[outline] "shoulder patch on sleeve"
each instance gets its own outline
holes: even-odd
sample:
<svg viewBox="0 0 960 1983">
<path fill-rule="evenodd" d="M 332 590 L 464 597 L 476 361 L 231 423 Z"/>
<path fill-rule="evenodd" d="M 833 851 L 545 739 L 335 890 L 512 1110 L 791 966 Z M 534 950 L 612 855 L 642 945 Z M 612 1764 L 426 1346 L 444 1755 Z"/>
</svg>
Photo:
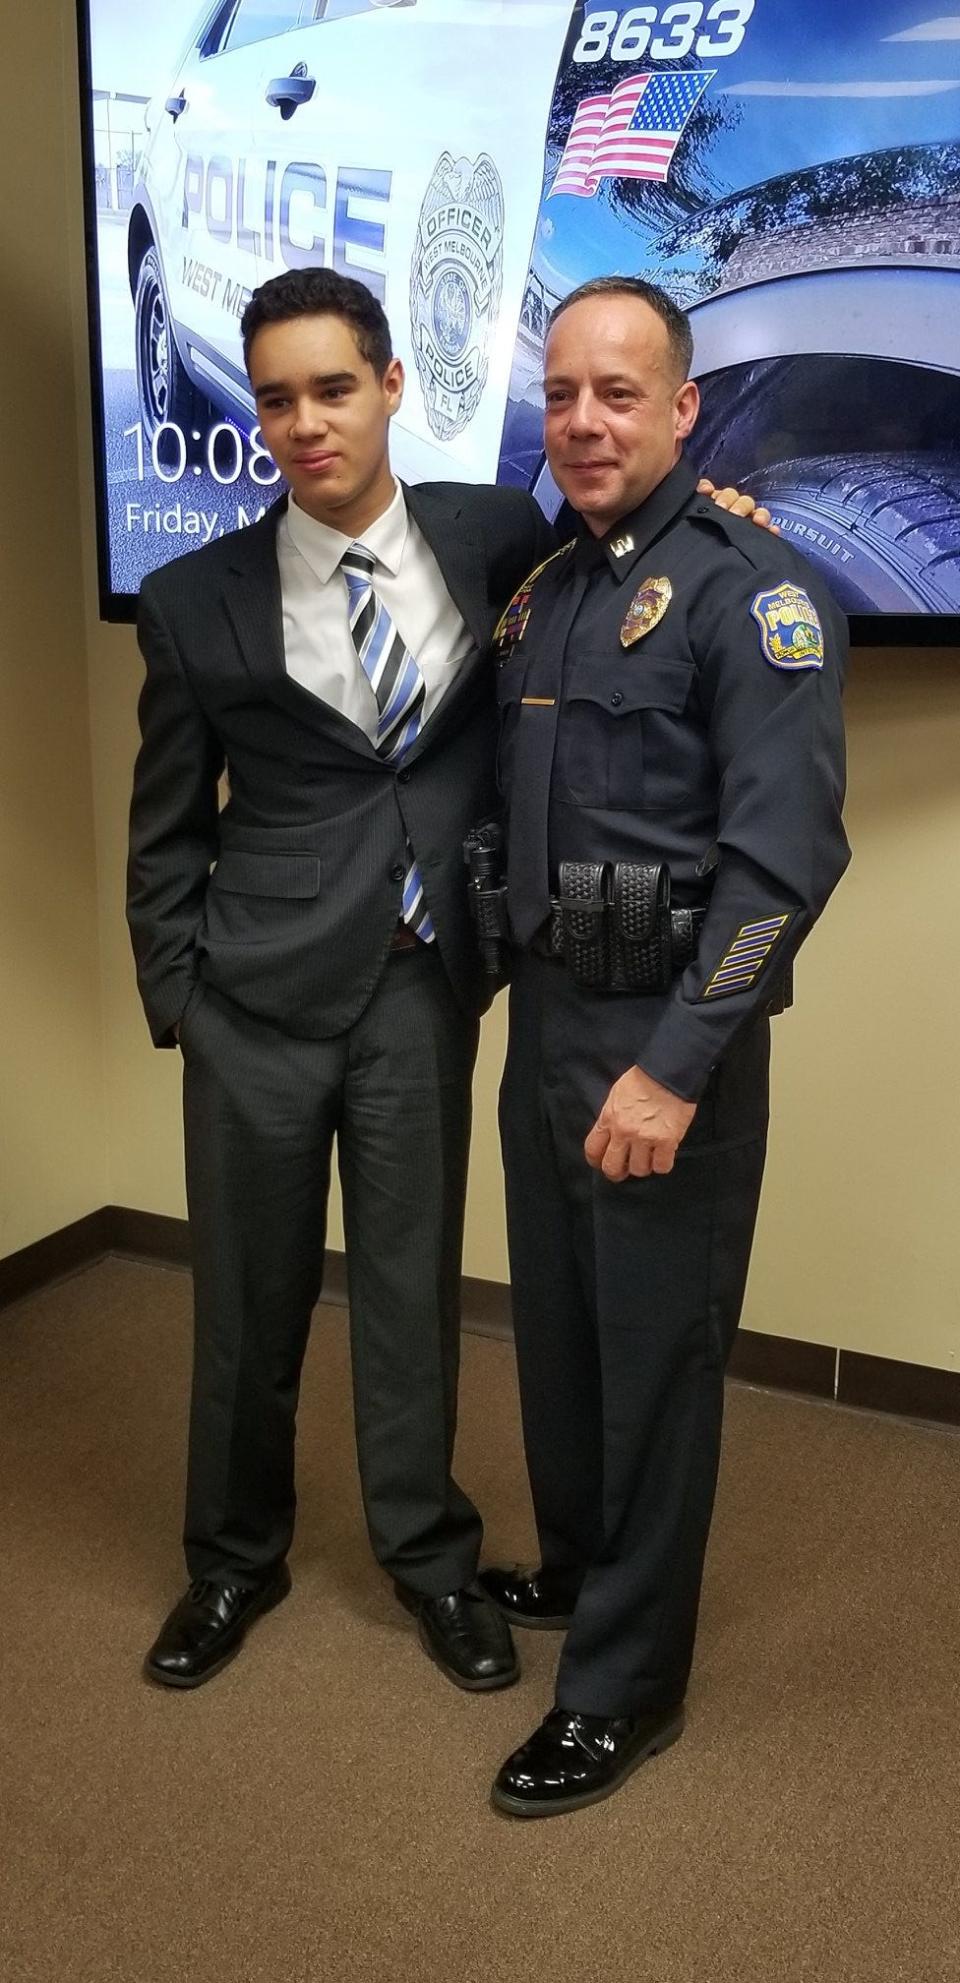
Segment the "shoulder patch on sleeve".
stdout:
<svg viewBox="0 0 960 1983">
<path fill-rule="evenodd" d="M 824 636 L 818 613 L 808 593 L 792 582 L 784 582 L 774 588 L 756 593 L 749 610 L 760 629 L 760 652 L 771 666 L 788 671 L 822 668 L 824 659 Z"/>
<path fill-rule="evenodd" d="M 551 563 L 565 555 L 572 547 L 575 540 L 571 539 L 534 568 L 527 576 L 511 598 L 496 625 L 493 634 L 493 643 L 502 656 L 521 640 L 529 617 L 531 596 L 534 584 Z"/>
</svg>

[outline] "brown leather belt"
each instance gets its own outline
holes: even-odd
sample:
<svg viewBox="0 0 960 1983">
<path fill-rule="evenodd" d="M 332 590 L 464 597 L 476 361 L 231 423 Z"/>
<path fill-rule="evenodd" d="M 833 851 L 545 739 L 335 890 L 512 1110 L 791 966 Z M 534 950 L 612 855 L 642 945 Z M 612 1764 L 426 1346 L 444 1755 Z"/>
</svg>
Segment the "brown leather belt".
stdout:
<svg viewBox="0 0 960 1983">
<path fill-rule="evenodd" d="M 412 929 L 399 920 L 391 936 L 388 948 L 389 954 L 406 953 L 423 947 Z"/>
</svg>

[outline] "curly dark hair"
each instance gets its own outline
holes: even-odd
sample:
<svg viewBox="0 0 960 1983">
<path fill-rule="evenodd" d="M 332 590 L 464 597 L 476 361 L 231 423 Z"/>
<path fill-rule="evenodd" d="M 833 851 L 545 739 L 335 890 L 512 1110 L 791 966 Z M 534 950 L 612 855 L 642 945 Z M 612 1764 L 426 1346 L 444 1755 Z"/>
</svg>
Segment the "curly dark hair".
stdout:
<svg viewBox="0 0 960 1983">
<path fill-rule="evenodd" d="M 372 367 L 378 378 L 382 377 L 393 355 L 389 324 L 380 302 L 363 283 L 322 266 L 287 271 L 268 280 L 254 290 L 241 318 L 244 360 L 249 369 L 250 348 L 258 331 L 266 325 L 285 322 L 309 315 L 341 317 L 352 329 L 360 354 Z"/>
</svg>

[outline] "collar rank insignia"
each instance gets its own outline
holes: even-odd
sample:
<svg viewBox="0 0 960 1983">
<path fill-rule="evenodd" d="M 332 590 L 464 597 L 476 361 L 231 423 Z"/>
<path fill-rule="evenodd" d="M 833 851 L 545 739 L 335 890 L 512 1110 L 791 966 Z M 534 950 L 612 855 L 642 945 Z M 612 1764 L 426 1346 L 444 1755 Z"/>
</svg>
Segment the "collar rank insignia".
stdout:
<svg viewBox="0 0 960 1983">
<path fill-rule="evenodd" d="M 614 557 L 619 558 L 627 556 L 634 548 L 634 538 L 627 532 L 619 536 L 610 543 L 610 551 Z"/>
<path fill-rule="evenodd" d="M 522 640 L 530 616 L 532 588 L 546 567 L 572 547 L 569 542 L 539 564 L 527 577 L 512 597 L 496 625 L 492 638 L 498 660 L 505 661 Z"/>
<path fill-rule="evenodd" d="M 633 597 L 620 629 L 621 644 L 626 649 L 633 645 L 653 629 L 663 617 L 672 600 L 672 585 L 668 577 L 650 577 L 645 579 Z"/>
<path fill-rule="evenodd" d="M 815 606 L 806 591 L 790 582 L 784 582 L 776 588 L 758 593 L 751 602 L 750 611 L 760 630 L 760 650 L 770 665 L 783 670 L 823 669 L 824 641 L 822 627 Z"/>
</svg>

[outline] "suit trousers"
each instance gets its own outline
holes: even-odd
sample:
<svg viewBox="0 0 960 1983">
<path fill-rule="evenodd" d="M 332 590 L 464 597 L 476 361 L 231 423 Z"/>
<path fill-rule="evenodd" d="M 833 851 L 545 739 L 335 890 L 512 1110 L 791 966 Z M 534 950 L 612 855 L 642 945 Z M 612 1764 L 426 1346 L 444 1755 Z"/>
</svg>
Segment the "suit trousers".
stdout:
<svg viewBox="0 0 960 1983">
<path fill-rule="evenodd" d="M 349 1030 L 326 1040 L 294 1037 L 252 1017 L 209 985 L 196 988 L 181 1022 L 187 1186 L 195 1287 L 195 1331 L 185 1530 L 188 1573 L 255 1583 L 286 1555 L 295 1525 L 294 1444 L 300 1377 L 312 1311 L 321 1290 L 332 1148 L 336 1136 L 343 1201 L 357 1448 L 366 1521 L 375 1555 L 388 1572 L 426 1595 L 441 1595 L 475 1576 L 481 1536 L 478 1512 L 452 1479 L 459 1351 L 461 1251 L 477 1019 L 459 1008 L 435 946 L 391 954 L 365 1011 Z"/>
<path fill-rule="evenodd" d="M 754 1022 L 714 1070 L 671 1174 L 611 1183 L 587 1164 L 582 1146 L 615 1080 L 642 1055 L 664 1001 L 582 990 L 562 965 L 530 954 L 519 961 L 511 991 L 510 1043 L 500 1099 L 513 1300 L 525 1445 L 543 1563 L 568 1573 L 581 1586 L 557 1675 L 557 1704 L 571 1712 L 622 1715 L 668 1706 L 683 1696 L 692 1660 L 699 1598 L 719 1460 L 725 1366 L 739 1321 L 763 1171 L 768 1107 L 769 1022 Z"/>
</svg>

